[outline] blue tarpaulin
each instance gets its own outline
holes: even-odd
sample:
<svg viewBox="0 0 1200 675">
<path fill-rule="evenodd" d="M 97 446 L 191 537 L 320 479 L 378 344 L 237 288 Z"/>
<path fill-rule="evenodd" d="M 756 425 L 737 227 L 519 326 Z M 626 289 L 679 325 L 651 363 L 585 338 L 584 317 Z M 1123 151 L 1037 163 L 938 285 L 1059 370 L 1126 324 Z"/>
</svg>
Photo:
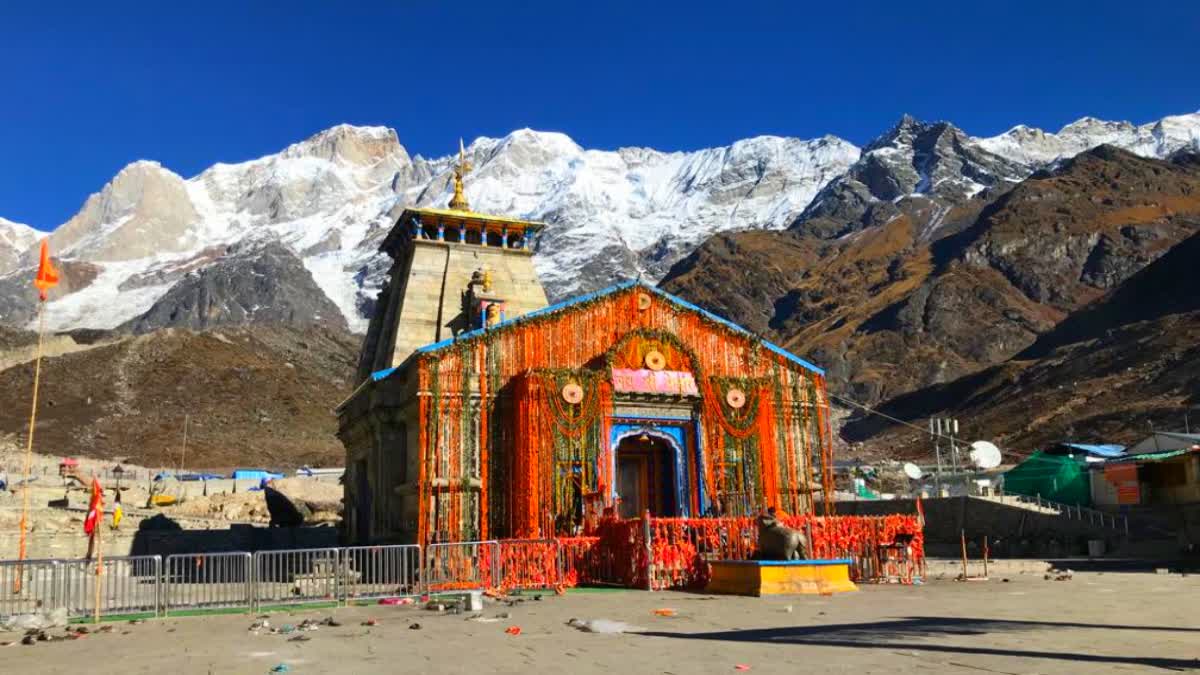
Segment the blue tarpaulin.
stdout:
<svg viewBox="0 0 1200 675">
<path fill-rule="evenodd" d="M 270 472 L 265 470 L 257 469 L 238 469 L 233 472 L 232 478 L 238 480 L 270 480 L 284 478 L 283 474 Z"/>
</svg>

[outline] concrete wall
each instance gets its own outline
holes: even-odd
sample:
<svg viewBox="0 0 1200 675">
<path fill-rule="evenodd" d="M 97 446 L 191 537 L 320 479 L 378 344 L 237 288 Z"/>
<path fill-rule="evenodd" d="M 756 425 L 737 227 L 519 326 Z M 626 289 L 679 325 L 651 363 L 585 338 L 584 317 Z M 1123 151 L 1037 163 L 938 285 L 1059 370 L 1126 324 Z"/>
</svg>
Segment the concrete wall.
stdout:
<svg viewBox="0 0 1200 675">
<path fill-rule="evenodd" d="M 922 500 L 925 513 L 925 535 L 927 556 L 960 556 L 961 536 L 965 532 L 969 555 L 981 556 L 983 537 L 988 537 L 991 554 L 998 557 L 1057 556 L 1086 555 L 1088 539 L 1105 539 L 1108 550 L 1113 550 L 1123 537 L 1113 530 L 1090 526 L 1087 522 L 972 497 L 947 497 Z M 916 512 L 914 499 L 845 502 L 836 502 L 835 512 L 840 515 L 886 515 L 894 513 L 912 514 Z"/>
<path fill-rule="evenodd" d="M 227 528 L 204 530 L 160 531 L 129 529 L 114 531 L 106 529 L 102 532 L 102 544 L 105 556 L 148 555 L 168 555 L 176 553 L 189 553 L 332 547 L 338 545 L 338 527 L 272 528 L 236 524 Z M 27 535 L 27 559 L 56 558 L 62 559 L 83 558 L 87 552 L 87 538 L 81 530 L 77 532 L 34 532 Z M 19 542 L 19 531 L 2 530 L 0 534 L 0 559 L 16 559 Z"/>
</svg>

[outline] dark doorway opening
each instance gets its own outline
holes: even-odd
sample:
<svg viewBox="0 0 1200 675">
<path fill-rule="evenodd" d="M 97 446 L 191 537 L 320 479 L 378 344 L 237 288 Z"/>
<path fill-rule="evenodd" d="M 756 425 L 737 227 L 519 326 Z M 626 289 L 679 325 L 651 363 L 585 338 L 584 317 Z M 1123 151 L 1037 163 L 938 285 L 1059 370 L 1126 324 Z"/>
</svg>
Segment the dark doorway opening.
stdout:
<svg viewBox="0 0 1200 675">
<path fill-rule="evenodd" d="M 678 513 L 674 488 L 676 481 L 673 449 L 665 439 L 646 433 L 622 438 L 616 450 L 616 482 L 619 499 L 618 514 L 623 518 L 639 518 L 648 509 L 652 516 L 667 517 L 676 517 Z"/>
</svg>

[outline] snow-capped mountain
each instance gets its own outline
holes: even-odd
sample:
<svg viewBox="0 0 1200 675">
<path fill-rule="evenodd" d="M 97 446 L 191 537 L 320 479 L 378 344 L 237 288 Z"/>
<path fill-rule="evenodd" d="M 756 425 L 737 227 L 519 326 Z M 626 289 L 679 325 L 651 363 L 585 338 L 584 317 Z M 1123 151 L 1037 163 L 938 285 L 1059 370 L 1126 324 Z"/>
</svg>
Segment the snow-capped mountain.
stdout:
<svg viewBox="0 0 1200 675">
<path fill-rule="evenodd" d="M 1200 113 L 1168 117 L 1139 127 L 1127 122 L 1108 122 L 1087 117 L 1066 126 L 1055 134 L 1021 125 L 991 138 L 972 137 L 949 122 L 922 122 L 905 115 L 889 130 L 864 147 L 859 159 L 842 175 L 829 183 L 791 225 L 793 229 L 824 238 L 843 236 L 905 216 L 921 228 L 923 238 L 936 237 L 946 227 L 969 219 L 971 210 L 954 211 L 985 190 L 1006 190 L 1040 169 L 1046 168 L 1103 144 L 1112 145 L 1146 157 L 1163 159 L 1185 148 L 1200 149 Z"/>
<path fill-rule="evenodd" d="M 391 129 L 340 125 L 264 158 L 236 164 L 218 164 L 187 180 L 154 162 L 138 161 L 126 167 L 50 237 L 55 255 L 96 263 L 102 269 L 92 284 L 54 302 L 47 323 L 54 328 L 117 326 L 145 312 L 181 278 L 211 263 L 235 243 L 279 241 L 299 257 L 323 292 L 341 309 L 351 327 L 361 330 L 387 264 L 375 250 L 403 206 L 442 206 L 451 198 L 450 158 L 411 158 Z M 665 153 L 649 149 L 585 150 L 563 134 L 519 130 L 502 139 L 478 138 L 466 150 L 476 170 L 467 177 L 466 193 L 474 210 L 547 221 L 550 225 L 537 244 L 537 266 L 551 298 L 560 298 L 640 274 L 654 279 L 711 233 L 727 229 L 785 226 L 827 182 L 845 170 L 859 156 L 856 146 L 831 136 L 811 141 L 762 136 L 696 152 Z"/>
<path fill-rule="evenodd" d="M 1065 126 L 1056 134 L 1023 125 L 1019 125 L 1002 134 L 986 138 L 973 138 L 972 143 L 978 147 L 1033 169 L 1068 158 L 1102 144 L 1114 145 L 1142 156 L 1164 158 L 1181 149 L 1190 147 L 1200 149 L 1200 112 L 1189 114 L 1165 117 L 1157 121 L 1137 126 L 1127 122 L 1113 122 L 1086 117 Z"/>
<path fill-rule="evenodd" d="M 1053 134 L 1021 126 L 991 138 L 974 138 L 947 123 L 926 124 L 907 117 L 863 150 L 833 135 L 811 140 L 762 136 L 694 152 L 663 152 L 646 148 L 584 149 L 564 134 L 518 130 L 501 139 L 478 138 L 466 150 L 475 169 L 466 180 L 466 194 L 474 210 L 548 222 L 537 243 L 536 266 L 552 300 L 639 275 L 654 280 L 711 235 L 728 230 L 801 226 L 820 236 L 839 236 L 907 212 L 933 228 L 950 209 L 983 190 L 1014 184 L 1034 171 L 1105 142 L 1148 156 L 1164 157 L 1184 147 L 1200 147 L 1200 114 L 1173 116 L 1143 126 L 1084 118 Z M 149 326 L 142 317 L 198 316 L 199 304 L 182 313 L 156 304 L 170 300 L 169 290 L 191 278 L 189 288 L 208 288 L 194 277 L 225 258 L 221 279 L 234 274 L 259 249 L 287 268 L 288 282 L 270 293 L 305 287 L 287 254 L 296 260 L 357 331 L 363 329 L 388 263 L 376 248 L 404 206 L 444 206 L 449 199 L 451 156 L 432 159 L 409 155 L 391 128 L 339 125 L 263 158 L 232 164 L 218 164 L 187 179 L 152 161 L 137 161 L 122 170 L 50 236 L 54 253 L 74 268 L 70 284 L 52 297 L 46 321 L 51 328 Z M 34 300 L 24 276 L 36 261 L 37 230 L 0 219 L 0 293 L 0 322 L 26 324 Z M 249 285 L 222 300 L 250 306 L 212 308 L 219 316 L 253 317 L 264 308 L 248 299 Z M 246 268 L 246 274 L 264 274 L 260 265 Z"/>
<path fill-rule="evenodd" d="M 33 247 L 46 234 L 27 225 L 11 221 L 0 217 L 0 273 L 16 264 L 21 254 Z"/>
</svg>

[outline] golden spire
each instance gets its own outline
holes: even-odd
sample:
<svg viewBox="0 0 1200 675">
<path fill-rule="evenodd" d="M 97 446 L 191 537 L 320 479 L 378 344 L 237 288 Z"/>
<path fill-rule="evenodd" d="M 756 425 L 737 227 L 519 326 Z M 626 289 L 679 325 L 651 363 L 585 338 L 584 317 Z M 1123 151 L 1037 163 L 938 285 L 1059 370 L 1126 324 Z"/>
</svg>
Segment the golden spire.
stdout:
<svg viewBox="0 0 1200 675">
<path fill-rule="evenodd" d="M 450 209 L 465 211 L 469 211 L 469 206 L 463 190 L 463 179 L 466 173 L 470 172 L 473 168 L 465 157 L 465 151 L 461 137 L 460 140 L 459 162 L 454 168 L 454 195 L 448 205 Z"/>
</svg>

